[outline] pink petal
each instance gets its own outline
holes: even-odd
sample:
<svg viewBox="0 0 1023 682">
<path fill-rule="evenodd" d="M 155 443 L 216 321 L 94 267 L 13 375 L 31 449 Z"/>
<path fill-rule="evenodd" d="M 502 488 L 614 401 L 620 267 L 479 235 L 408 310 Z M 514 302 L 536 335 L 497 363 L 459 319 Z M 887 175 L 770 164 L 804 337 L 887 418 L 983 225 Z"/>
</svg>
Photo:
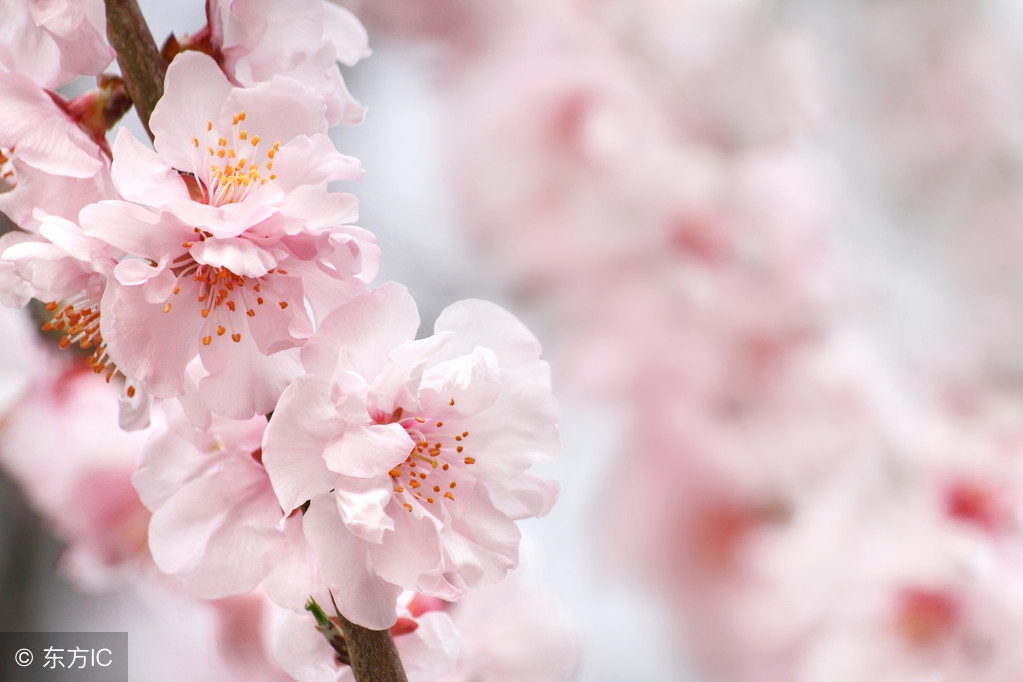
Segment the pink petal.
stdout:
<svg viewBox="0 0 1023 682">
<path fill-rule="evenodd" d="M 372 292 L 347 302 L 324 320 L 316 334 L 302 348 L 302 360 L 308 372 L 323 376 L 331 376 L 340 359 L 344 367 L 369 378 L 375 377 L 387 361 L 389 352 L 399 345 L 413 339 L 419 324 L 419 315 L 414 302 L 404 287 L 393 283 L 386 283 Z"/>
<path fill-rule="evenodd" d="M 185 301 L 178 301 L 170 313 L 163 313 L 161 307 L 146 300 L 145 285 L 126 286 L 111 280 L 104 295 L 101 306 L 103 333 L 111 358 L 127 374 L 143 382 L 155 397 L 168 398 L 183 394 L 185 367 L 199 350 L 199 317 L 197 304 L 189 311 Z"/>
<path fill-rule="evenodd" d="M 424 408 L 436 405 L 447 406 L 446 412 L 461 416 L 475 415 L 493 405 L 501 391 L 501 378 L 497 358 L 491 349 L 477 347 L 471 354 L 463 356 L 432 366 L 424 372 L 419 397 Z"/>
<path fill-rule="evenodd" d="M 477 459 L 476 467 L 480 474 L 500 478 L 509 478 L 522 472 L 535 462 L 552 460 L 560 450 L 560 438 L 558 430 L 558 408 L 551 392 L 549 383 L 539 383 L 517 377 L 512 371 L 502 374 L 501 395 L 493 407 L 474 416 L 471 423 L 474 445 L 489 456 Z"/>
<path fill-rule="evenodd" d="M 423 574 L 438 573 L 442 570 L 443 560 L 441 541 L 437 520 L 419 510 L 409 512 L 395 500 L 390 507 L 395 526 L 393 534 L 388 534 L 381 545 L 373 545 L 370 550 L 376 571 L 384 579 L 409 589 L 420 590 Z M 454 593 L 430 594 L 442 598 L 456 598 Z"/>
<path fill-rule="evenodd" d="M 330 592 L 316 565 L 316 559 L 303 530 L 303 515 L 299 513 L 292 513 L 284 520 L 282 532 L 285 538 L 286 546 L 277 564 L 263 581 L 263 588 L 269 598 L 275 603 L 285 608 L 297 611 L 302 610 L 310 595 L 321 604 L 331 604 Z"/>
<path fill-rule="evenodd" d="M 334 47 L 337 60 L 348 66 L 353 66 L 360 60 L 370 55 L 371 51 L 368 45 L 368 35 L 365 28 L 359 20 L 351 11 L 332 3 L 323 3 L 324 14 L 323 19 L 324 36 Z"/>
<path fill-rule="evenodd" d="M 108 45 L 103 31 L 105 20 L 102 3 L 74 0 L 62 0 L 54 2 L 29 2 L 33 18 L 38 26 L 45 28 L 60 49 L 60 61 L 62 69 L 70 74 L 85 74 L 96 75 L 102 73 L 116 56 L 112 48 Z M 94 16 L 87 15 L 92 8 Z"/>
<path fill-rule="evenodd" d="M 221 121 L 221 131 L 230 129 L 232 116 L 242 111 L 246 112 L 245 127 L 251 136 L 258 135 L 262 140 L 252 159 L 262 159 L 267 149 L 278 141 L 283 146 L 296 137 L 326 132 L 325 106 L 322 99 L 314 92 L 296 80 L 280 77 L 245 88 L 235 88 L 225 97 Z M 279 174 L 275 157 L 275 172 Z"/>
<path fill-rule="evenodd" d="M 233 88 L 215 61 L 207 55 L 190 50 L 176 56 L 168 68 L 165 80 L 165 90 L 150 119 L 150 126 L 155 136 L 154 145 L 157 153 L 173 167 L 183 171 L 197 171 L 192 137 L 204 138 L 208 120 L 216 124 L 225 100 Z"/>
<path fill-rule="evenodd" d="M 166 255 L 182 251 L 181 243 L 192 235 L 191 229 L 141 206 L 123 201 L 104 201 L 84 207 L 79 215 L 84 235 L 102 240 L 125 253 L 158 261 Z"/>
<path fill-rule="evenodd" d="M 111 170 L 114 184 L 123 198 L 129 201 L 157 207 L 173 201 L 190 201 L 189 192 L 180 174 L 151 149 L 134 138 L 126 128 L 122 128 L 116 137 L 113 149 L 114 160 Z"/>
<path fill-rule="evenodd" d="M 324 445 L 334 439 L 344 426 L 338 417 L 329 396 L 329 384 L 319 377 L 305 376 L 297 379 L 284 391 L 268 424 L 263 443 L 263 463 L 269 475 L 281 506 L 288 513 L 309 500 L 330 490 L 334 476 L 327 468 L 322 457 Z"/>
<path fill-rule="evenodd" d="M 256 344 L 252 334 L 242 332 L 239 343 L 226 337 L 215 337 L 209 346 L 201 346 L 199 350 L 203 365 L 210 374 L 199 380 L 199 393 L 202 400 L 213 412 L 235 419 L 246 419 L 255 415 L 266 415 L 273 411 L 283 391 L 302 371 L 297 351 L 284 350 L 270 355 L 263 354 Z"/>
<path fill-rule="evenodd" d="M 339 439 L 326 447 L 323 455 L 328 467 L 334 472 L 347 476 L 366 478 L 386 476 L 391 469 L 405 460 L 414 446 L 412 439 L 399 423 L 383 424 L 370 424 L 348 423 Z"/>
<path fill-rule="evenodd" d="M 493 350 L 497 355 L 502 367 L 538 360 L 541 353 L 540 343 L 516 317 L 496 304 L 482 300 L 470 299 L 456 302 L 440 313 L 435 324 L 435 331 L 454 331 L 459 341 L 448 348 L 446 352 L 448 356 L 470 352 L 474 346 L 482 346 Z"/>
<path fill-rule="evenodd" d="M 450 341 L 447 335 L 436 335 L 409 342 L 401 345 L 390 353 L 388 362 L 373 381 L 369 395 L 369 407 L 372 414 L 389 414 L 398 405 L 416 410 L 419 403 L 418 393 L 424 371 L 429 360 Z"/>
<path fill-rule="evenodd" d="M 153 400 L 152 396 L 144 386 L 131 379 L 127 379 L 119 399 L 119 418 L 118 423 L 120 428 L 125 431 L 134 431 L 146 429 L 151 425 L 151 413 Z"/>
<path fill-rule="evenodd" d="M 303 519 L 303 528 L 317 558 L 317 563 L 324 578 L 331 586 L 340 611 L 351 621 L 369 629 L 380 630 L 388 628 L 397 620 L 396 603 L 402 589 L 380 578 L 373 569 L 368 552 L 369 544 L 352 534 L 344 525 L 330 496 L 314 497 Z"/>
<path fill-rule="evenodd" d="M 39 85 L 19 74 L 0 72 L 0 99 L 5 103 L 0 109 L 0 146 L 16 149 L 18 157 L 28 164 L 53 175 L 83 178 L 95 175 L 104 165 L 99 148 L 91 139 L 65 112 L 61 110 Z"/>
<path fill-rule="evenodd" d="M 528 473 L 523 473 L 503 481 L 501 485 L 488 487 L 488 491 L 495 507 L 510 518 L 515 519 L 535 518 L 544 516 L 550 511 L 557 500 L 560 486 L 556 481 L 541 478 Z"/>
<path fill-rule="evenodd" d="M 452 519 L 451 526 L 443 530 L 441 535 L 445 553 L 457 568 L 459 574 L 471 588 L 486 582 L 491 583 L 502 579 L 508 570 L 515 567 L 518 561 L 518 547 L 521 534 L 516 524 L 493 505 L 484 486 L 475 486 L 466 512 Z"/>
<path fill-rule="evenodd" d="M 116 194 L 106 168 L 102 168 L 95 175 L 83 178 L 51 174 L 28 165 L 16 155 L 11 160 L 17 179 L 17 185 L 9 191 L 0 194 L 0 210 L 23 229 L 33 231 L 38 229 L 39 219 L 34 216 L 39 207 L 46 207 L 47 213 L 72 220 L 76 220 L 81 208 Z"/>
<path fill-rule="evenodd" d="M 454 670 L 459 651 L 460 635 L 448 613 L 434 611 L 423 614 L 416 619 L 418 626 L 414 632 L 395 638 L 395 643 L 407 674 L 410 680 L 443 678 Z"/>
<path fill-rule="evenodd" d="M 391 482 L 388 476 L 383 481 L 363 478 L 339 479 L 333 494 L 338 511 L 346 527 L 356 536 L 370 543 L 378 544 L 382 542 L 385 531 L 394 530 L 394 520 L 386 513 L 386 508 L 393 495 Z"/>
<path fill-rule="evenodd" d="M 253 461 L 250 465 L 234 457 L 226 457 L 221 469 L 188 482 L 154 512 L 150 527 L 150 546 L 154 560 L 163 571 L 177 576 L 195 593 L 205 598 L 219 598 L 251 591 L 267 573 L 285 541 L 277 527 L 282 515 L 265 480 L 265 475 Z"/>
<path fill-rule="evenodd" d="M 283 671 L 296 680 L 314 680 L 318 682 L 354 682 L 355 678 L 349 666 L 342 666 L 337 663 L 335 653 L 324 637 L 316 628 L 311 613 L 295 613 L 281 608 L 274 617 L 273 639 L 272 644 L 274 658 Z M 317 601 L 329 614 L 332 608 L 329 601 L 325 603 Z"/>
<path fill-rule="evenodd" d="M 266 249 L 262 248 L 243 238 L 229 239 L 208 238 L 200 242 L 196 243 L 190 251 L 196 262 L 218 267 L 223 267 L 238 275 L 248 277 L 261 277 L 278 264 L 272 253 Z"/>
<path fill-rule="evenodd" d="M 219 237 L 232 237 L 240 235 L 248 229 L 277 214 L 276 204 L 285 198 L 284 192 L 274 184 L 268 183 L 240 201 L 217 206 L 195 201 L 190 201 L 172 204 L 164 207 L 166 211 L 174 214 L 182 223 L 202 228 Z"/>
<path fill-rule="evenodd" d="M 113 271 L 114 276 L 119 283 L 129 286 L 141 285 L 161 274 L 165 274 L 174 280 L 173 274 L 166 270 L 162 270 L 152 266 L 147 262 L 136 259 L 130 259 L 119 262 L 114 268 Z M 167 290 L 167 295 L 171 292 Z"/>
<path fill-rule="evenodd" d="M 274 172 L 277 176 L 276 184 L 287 192 L 303 185 L 311 185 L 324 188 L 329 181 L 347 180 L 360 181 L 365 173 L 359 160 L 339 153 L 327 135 L 302 136 L 294 138 L 281 146 L 274 159 Z"/>
<path fill-rule="evenodd" d="M 281 205 L 281 210 L 288 218 L 295 218 L 303 230 L 318 230 L 356 221 L 358 217 L 358 199 L 353 195 L 340 192 L 329 192 L 320 187 L 301 185 L 288 192 L 285 202 Z M 372 243 L 376 239 L 367 233 L 367 242 Z"/>
</svg>

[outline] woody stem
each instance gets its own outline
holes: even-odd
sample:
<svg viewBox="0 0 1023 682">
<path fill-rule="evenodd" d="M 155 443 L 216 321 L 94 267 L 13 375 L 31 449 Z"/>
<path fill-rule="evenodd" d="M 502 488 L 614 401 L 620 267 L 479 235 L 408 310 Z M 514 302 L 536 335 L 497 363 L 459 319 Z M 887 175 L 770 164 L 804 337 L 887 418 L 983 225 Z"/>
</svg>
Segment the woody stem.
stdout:
<svg viewBox="0 0 1023 682">
<path fill-rule="evenodd" d="M 129 94 L 149 137 L 154 138 L 149 126 L 149 120 L 156 105 L 163 93 L 163 86 L 167 65 L 147 25 L 136 0 L 105 0 L 108 38 L 117 55 L 117 59 Z"/>
<path fill-rule="evenodd" d="M 376 632 L 352 623 L 339 613 L 337 613 L 349 652 L 351 667 L 357 682 L 408 682 L 389 629 Z"/>
</svg>

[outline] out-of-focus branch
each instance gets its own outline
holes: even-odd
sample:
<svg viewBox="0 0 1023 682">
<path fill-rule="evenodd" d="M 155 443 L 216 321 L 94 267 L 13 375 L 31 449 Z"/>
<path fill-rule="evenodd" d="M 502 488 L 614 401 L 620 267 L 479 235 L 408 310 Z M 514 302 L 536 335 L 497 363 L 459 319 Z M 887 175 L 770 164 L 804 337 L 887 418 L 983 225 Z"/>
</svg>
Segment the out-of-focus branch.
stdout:
<svg viewBox="0 0 1023 682">
<path fill-rule="evenodd" d="M 117 53 L 117 60 L 129 93 L 134 103 L 137 112 L 149 136 L 153 137 L 149 127 L 149 119 L 163 92 L 164 77 L 167 65 L 147 25 L 136 0 L 105 0 L 108 39 Z"/>
</svg>

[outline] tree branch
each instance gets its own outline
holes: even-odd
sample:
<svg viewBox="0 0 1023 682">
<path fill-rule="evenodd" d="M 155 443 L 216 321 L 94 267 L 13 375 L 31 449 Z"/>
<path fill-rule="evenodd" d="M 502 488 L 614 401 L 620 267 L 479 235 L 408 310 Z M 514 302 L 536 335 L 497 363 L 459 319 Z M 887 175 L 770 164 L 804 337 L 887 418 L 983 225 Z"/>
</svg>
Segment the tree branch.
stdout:
<svg viewBox="0 0 1023 682">
<path fill-rule="evenodd" d="M 407 678 L 389 630 L 377 631 L 366 629 L 347 620 L 340 612 L 336 611 L 347 646 L 351 666 L 357 682 L 407 682 Z"/>
<path fill-rule="evenodd" d="M 149 120 L 156 105 L 163 93 L 164 78 L 167 66 L 146 23 L 136 0 L 105 0 L 107 23 L 107 35 L 112 47 L 116 50 L 118 63 L 129 94 L 150 139 L 154 136 L 149 127 Z"/>
</svg>

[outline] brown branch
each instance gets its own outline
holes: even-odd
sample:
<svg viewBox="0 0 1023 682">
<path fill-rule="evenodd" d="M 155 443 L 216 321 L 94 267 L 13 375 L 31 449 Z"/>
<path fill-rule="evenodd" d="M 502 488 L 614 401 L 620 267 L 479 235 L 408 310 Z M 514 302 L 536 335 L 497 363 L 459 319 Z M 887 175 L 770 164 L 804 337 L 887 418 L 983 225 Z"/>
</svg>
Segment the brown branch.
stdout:
<svg viewBox="0 0 1023 682">
<path fill-rule="evenodd" d="M 152 139 L 153 135 L 149 127 L 149 120 L 156 105 L 163 93 L 164 78 L 167 66 L 146 23 L 136 0 L 105 0 L 108 38 L 117 55 L 117 60 L 129 94 L 148 135 Z"/>
<path fill-rule="evenodd" d="M 377 631 L 366 629 L 347 620 L 340 612 L 336 611 L 347 647 L 351 667 L 357 682 L 408 682 L 391 634 L 389 630 Z"/>
</svg>

